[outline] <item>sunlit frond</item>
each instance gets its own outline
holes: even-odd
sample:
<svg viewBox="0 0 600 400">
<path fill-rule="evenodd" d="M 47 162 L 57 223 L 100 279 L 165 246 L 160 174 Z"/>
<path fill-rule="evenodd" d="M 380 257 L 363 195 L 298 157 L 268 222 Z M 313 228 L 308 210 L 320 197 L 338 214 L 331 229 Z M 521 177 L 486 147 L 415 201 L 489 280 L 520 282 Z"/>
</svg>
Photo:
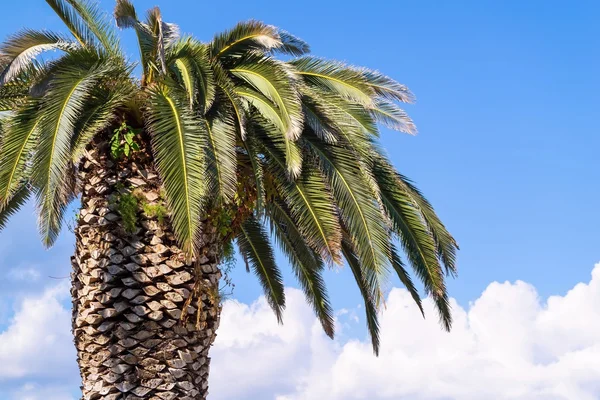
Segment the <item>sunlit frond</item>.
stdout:
<svg viewBox="0 0 600 400">
<path fill-rule="evenodd" d="M 13 196 L 15 192 L 23 186 L 23 182 L 31 171 L 26 165 L 27 161 L 31 159 L 32 151 L 36 148 L 39 132 L 39 102 L 35 101 L 30 101 L 30 103 L 21 109 L 13 116 L 7 119 L 3 127 L 2 141 L 0 144 L 0 205 L 9 201 Z"/>
<path fill-rule="evenodd" d="M 205 114 L 210 108 L 215 98 L 216 92 L 215 72 L 210 60 L 207 46 L 191 38 L 185 38 L 173 44 L 168 52 L 166 56 L 168 66 L 176 72 L 177 80 L 185 87 L 191 107 L 198 107 L 201 114 Z"/>
<path fill-rule="evenodd" d="M 244 60 L 229 71 L 237 77 L 245 81 L 271 101 L 277 108 L 282 119 L 284 133 L 290 140 L 296 140 L 299 136 L 302 130 L 303 124 L 303 119 L 301 103 L 299 94 L 294 82 L 294 78 L 289 68 L 282 63 L 271 58 L 261 57 L 252 57 Z"/>
<path fill-rule="evenodd" d="M 416 134 L 416 127 L 411 118 L 407 115 L 405 111 L 400 108 L 394 103 L 384 100 L 377 100 L 373 108 L 370 109 L 371 114 L 376 121 L 381 123 L 390 129 L 409 134 Z"/>
<path fill-rule="evenodd" d="M 436 243 L 422 215 L 407 192 L 403 191 L 397 180 L 393 170 L 387 165 L 378 162 L 375 167 L 374 174 L 381 189 L 381 196 L 382 204 L 392 223 L 394 230 L 398 235 L 409 262 L 423 283 L 428 294 L 432 296 L 435 301 L 442 324 L 449 330 L 452 322 L 442 268 L 438 259 Z"/>
<path fill-rule="evenodd" d="M 305 139 L 311 150 L 318 158 L 318 164 L 327 178 L 342 219 L 345 225 L 354 249 L 359 257 L 362 265 L 370 272 L 368 279 L 384 282 L 388 276 L 390 252 L 390 235 L 383 216 L 375 200 L 369 190 L 365 190 L 369 185 L 353 153 L 342 147 L 320 143 L 314 136 L 306 135 Z"/>
<path fill-rule="evenodd" d="M 192 115 L 181 96 L 171 88 L 162 85 L 152 88 L 151 95 L 148 101 L 147 118 L 147 128 L 151 134 L 156 166 L 163 183 L 168 204 L 171 211 L 171 219 L 174 232 L 182 248 L 190 257 L 197 254 L 201 222 L 200 218 L 202 199 L 205 193 L 205 182 L 203 178 L 204 164 L 204 152 L 206 132 L 202 122 Z"/>
<path fill-rule="evenodd" d="M 342 250 L 345 258 L 352 272 L 364 302 L 366 319 L 368 331 L 371 338 L 372 347 L 375 355 L 379 354 L 380 341 L 379 338 L 379 331 L 378 312 L 375 299 L 373 294 L 379 292 L 376 282 L 372 282 L 368 279 L 364 268 L 358 255 L 354 252 L 352 244 L 348 237 L 342 243 Z"/>
<path fill-rule="evenodd" d="M 281 274 L 275 262 L 274 253 L 269 241 L 269 238 L 260 222 L 255 217 L 249 217 L 242 226 L 239 234 L 237 237 L 237 244 L 241 254 L 247 265 L 251 267 L 258 278 L 263 288 L 267 301 L 275 313 L 279 323 L 283 322 L 282 315 L 285 305 L 285 298 L 284 287 Z"/>
<path fill-rule="evenodd" d="M 119 41 L 115 31 L 111 22 L 107 17 L 106 13 L 99 8 L 96 2 L 88 0 L 65 0 L 74 10 L 78 15 L 83 25 L 88 29 L 90 33 L 106 51 L 115 55 L 119 55 Z"/>
<path fill-rule="evenodd" d="M 38 55 L 45 51 L 58 50 L 69 51 L 75 49 L 77 46 L 60 35 L 45 31 L 25 30 L 10 37 L 0 48 L 0 54 L 6 63 L 0 77 L 0 85 L 3 85 L 10 81 L 26 69 L 31 67 L 31 64 Z"/>
<path fill-rule="evenodd" d="M 306 43 L 290 34 L 275 27 L 259 21 L 250 20 L 238 23 L 235 27 L 216 36 L 211 43 L 211 53 L 214 58 L 229 56 L 234 57 L 249 54 L 254 51 L 269 52 L 273 50 L 298 56 L 309 52 L 309 48 Z"/>
<path fill-rule="evenodd" d="M 338 216 L 330 193 L 326 186 L 322 176 L 312 168 L 305 168 L 299 178 L 292 180 L 287 179 L 285 171 L 285 164 L 280 153 L 266 142 L 261 141 L 266 161 L 266 172 L 273 179 L 279 193 L 286 203 L 295 222 L 308 244 L 326 260 L 332 263 L 341 263 L 340 251 L 341 235 L 341 229 Z"/>
<path fill-rule="evenodd" d="M 62 215 L 70 197 L 68 179 L 71 143 L 75 127 L 96 82 L 107 71 L 101 67 L 89 70 L 71 66 L 55 73 L 40 106 L 44 111 L 39 125 L 40 133 L 40 139 L 35 155 L 32 177 L 37 193 L 40 231 L 45 244 L 51 246 L 59 233 L 62 220 Z"/>
<path fill-rule="evenodd" d="M 271 229 L 282 251 L 286 255 L 305 294 L 307 301 L 313 308 L 325 332 L 329 337 L 333 338 L 335 327 L 333 312 L 322 275 L 322 271 L 324 266 L 320 256 L 309 247 L 292 218 L 288 209 L 281 200 L 272 200 L 267 207 Z"/>
</svg>

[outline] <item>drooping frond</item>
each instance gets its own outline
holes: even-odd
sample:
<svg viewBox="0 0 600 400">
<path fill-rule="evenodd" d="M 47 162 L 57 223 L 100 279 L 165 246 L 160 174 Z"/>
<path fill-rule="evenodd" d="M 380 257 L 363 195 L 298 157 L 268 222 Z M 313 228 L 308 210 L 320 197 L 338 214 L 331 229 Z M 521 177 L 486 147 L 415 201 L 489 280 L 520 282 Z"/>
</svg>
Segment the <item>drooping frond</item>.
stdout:
<svg viewBox="0 0 600 400">
<path fill-rule="evenodd" d="M 282 119 L 284 133 L 290 140 L 296 140 L 299 136 L 302 130 L 303 124 L 303 119 L 302 110 L 299 93 L 295 85 L 294 78 L 288 67 L 282 63 L 271 58 L 265 57 L 251 57 L 244 60 L 229 70 L 233 75 L 245 81 L 251 86 L 271 101 L 278 109 Z"/>
<path fill-rule="evenodd" d="M 422 218 L 427 225 L 436 244 L 438 256 L 444 264 L 447 273 L 456 274 L 456 252 L 459 248 L 457 243 L 436 214 L 432 206 L 429 202 L 410 180 L 396 171 L 388 160 L 382 154 L 377 160 L 375 167 L 375 173 L 394 180 L 397 186 L 405 195 L 406 202 L 412 204 L 413 207 L 420 212 Z"/>
<path fill-rule="evenodd" d="M 300 176 L 294 180 L 287 179 L 285 172 L 285 164 L 280 154 L 268 145 L 264 145 L 266 164 L 266 171 L 286 203 L 294 220 L 306 241 L 324 259 L 332 263 L 341 263 L 340 253 L 341 229 L 338 216 L 330 193 L 326 186 L 322 176 L 312 168 L 305 168 Z"/>
<path fill-rule="evenodd" d="M 415 303 L 418 307 L 423 317 L 425 316 L 424 311 L 420 297 L 417 289 L 414 285 L 410 276 L 406 270 L 401 258 L 400 257 L 395 246 L 392 243 L 391 250 L 391 264 L 400 280 L 410 294 L 413 299 Z"/>
<path fill-rule="evenodd" d="M 267 301 L 275 313 L 277 318 L 278 322 L 282 323 L 282 313 L 285 306 L 285 298 L 284 287 L 281 274 L 275 262 L 274 253 L 270 244 L 268 236 L 260 222 L 255 218 L 251 216 L 245 222 L 242 226 L 240 232 L 237 237 L 237 243 L 241 254 L 245 261 L 247 266 L 251 267 L 258 278 L 263 288 Z"/>
<path fill-rule="evenodd" d="M 371 338 L 372 345 L 375 355 L 379 354 L 380 341 L 379 338 L 379 330 L 378 313 L 374 293 L 379 292 L 379 288 L 372 283 L 368 278 L 362 265 L 360 259 L 354 251 L 350 240 L 346 238 L 342 243 L 342 250 L 345 258 L 352 272 L 363 299 L 368 331 Z"/>
<path fill-rule="evenodd" d="M 207 46 L 191 38 L 187 38 L 178 41 L 172 45 L 166 57 L 168 66 L 176 72 L 176 80 L 183 85 L 187 93 L 191 107 L 198 108 L 198 110 L 203 115 L 209 110 L 215 98 L 217 85 L 215 79 L 216 71 L 210 60 Z"/>
<path fill-rule="evenodd" d="M 363 73 L 359 70 L 347 66 L 341 63 L 312 57 L 304 57 L 291 61 L 300 74 L 308 84 L 323 88 L 339 95 L 368 107 L 372 105 L 373 101 L 377 94 L 373 87 L 369 85 Z"/>
<path fill-rule="evenodd" d="M 203 154 L 205 130 L 201 122 L 190 113 L 183 97 L 170 87 L 160 85 L 153 88 L 148 102 L 147 119 L 147 128 L 151 134 L 156 166 L 164 186 L 166 198 L 172 213 L 171 219 L 174 232 L 182 248 L 190 257 L 196 254 L 201 222 L 200 218 L 202 199 L 205 193 L 205 182 L 203 178 L 204 164 L 204 158 Z"/>
<path fill-rule="evenodd" d="M 26 203 L 32 192 L 24 185 L 19 188 L 5 204 L 0 204 L 0 232 L 5 227 L 7 223 L 13 215 L 17 213 L 22 206 Z"/>
<path fill-rule="evenodd" d="M 325 332 L 329 337 L 333 338 L 335 326 L 333 312 L 330 304 L 322 275 L 323 263 L 319 255 L 314 252 L 307 244 L 291 216 L 289 211 L 283 202 L 276 200 L 270 202 L 267 206 L 271 229 L 283 252 L 287 256 L 305 294 L 307 301 L 313 308 Z"/>
<path fill-rule="evenodd" d="M 368 277 L 373 280 L 385 281 L 388 273 L 390 252 L 389 245 L 390 238 L 389 233 L 380 210 L 368 188 L 368 183 L 353 153 L 342 147 L 320 143 L 314 136 L 306 135 L 305 139 L 318 159 L 319 166 L 327 178 L 344 224 L 348 232 L 356 254 L 360 257 L 361 263 L 370 273 Z"/>
<path fill-rule="evenodd" d="M 0 54 L 2 58 L 6 63 L 0 76 L 0 85 L 4 85 L 28 68 L 30 68 L 33 61 L 39 54 L 45 51 L 56 50 L 68 51 L 74 49 L 76 46 L 60 35 L 45 31 L 25 30 L 10 37 L 0 48 Z"/>
<path fill-rule="evenodd" d="M 449 330 L 452 322 L 443 273 L 437 254 L 437 247 L 426 222 L 413 202 L 412 198 L 399 186 L 393 171 L 389 167 L 382 164 L 377 164 L 374 174 L 381 189 L 381 197 L 382 204 L 392 223 L 393 229 L 397 233 L 409 261 L 416 273 L 423 283 L 427 292 L 435 300 L 442 324 Z"/>
<path fill-rule="evenodd" d="M 275 27 L 259 21 L 249 20 L 251 21 L 240 22 L 232 29 L 216 35 L 211 44 L 211 55 L 216 58 L 228 56 L 233 57 L 245 55 L 257 51 L 265 53 L 275 50 L 297 56 L 302 55 L 310 51 L 306 43 L 290 34 Z"/>
<path fill-rule="evenodd" d="M 114 16 L 118 27 L 122 29 L 133 28 L 137 36 L 143 75 L 142 79 L 144 84 L 146 84 L 151 70 L 151 65 L 153 61 L 152 55 L 155 54 L 156 42 L 154 35 L 148 25 L 139 21 L 135 8 L 130 0 L 117 0 L 114 12 Z"/>
<path fill-rule="evenodd" d="M 31 169 L 26 166 L 27 161 L 31 159 L 32 153 L 37 144 L 39 132 L 39 113 L 38 115 L 39 102 L 31 100 L 29 104 L 18 111 L 12 116 L 7 119 L 0 147 L 0 205 L 10 201 L 16 191 L 20 189 L 23 185 L 23 181 L 27 179 Z"/>
<path fill-rule="evenodd" d="M 107 71 L 101 67 L 88 70 L 72 66 L 56 72 L 39 107 L 44 110 L 39 126 L 40 136 L 39 144 L 35 154 L 32 178 L 37 190 L 40 233 L 46 246 L 51 246 L 59 233 L 64 210 L 71 196 L 68 172 L 70 168 L 71 143 L 75 127 L 86 105 L 86 101 L 98 79 Z"/>
<path fill-rule="evenodd" d="M 207 168 L 212 171 L 206 174 L 207 177 L 214 177 L 214 179 L 207 179 L 211 185 L 211 194 L 216 198 L 227 203 L 232 199 L 235 193 L 237 181 L 236 169 L 237 165 L 236 154 L 236 125 L 231 113 L 227 110 L 209 119 L 205 119 L 204 121 L 208 135 L 207 154 Z"/>
<path fill-rule="evenodd" d="M 384 100 L 377 100 L 373 108 L 370 109 L 371 114 L 376 121 L 381 123 L 390 129 L 414 135 L 417 131 L 412 119 L 407 115 L 405 111 L 400 108 L 394 103 Z"/>
</svg>

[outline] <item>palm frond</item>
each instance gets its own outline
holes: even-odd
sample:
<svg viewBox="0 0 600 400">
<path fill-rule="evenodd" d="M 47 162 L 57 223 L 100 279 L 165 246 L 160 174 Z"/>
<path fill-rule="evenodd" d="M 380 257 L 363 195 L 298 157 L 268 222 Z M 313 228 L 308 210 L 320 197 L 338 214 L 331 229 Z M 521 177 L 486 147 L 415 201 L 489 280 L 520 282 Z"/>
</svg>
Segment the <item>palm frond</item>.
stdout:
<svg viewBox="0 0 600 400">
<path fill-rule="evenodd" d="M 71 142 L 77 122 L 80 118 L 88 97 L 97 81 L 105 71 L 101 67 L 89 70 L 80 68 L 76 66 L 70 66 L 56 72 L 42 101 L 40 106 L 44 111 L 40 124 L 40 140 L 35 154 L 32 178 L 37 190 L 37 196 L 40 232 L 46 246 L 51 246 L 59 233 L 66 202 L 71 198 L 69 179 Z"/>
<path fill-rule="evenodd" d="M 17 190 L 22 186 L 23 181 L 31 171 L 26 165 L 27 161 L 31 159 L 32 152 L 35 148 L 37 143 L 39 132 L 39 120 L 38 109 L 39 103 L 36 101 L 31 101 L 26 106 L 22 108 L 13 116 L 9 117 L 4 128 L 4 132 L 0 149 L 0 205 L 9 201 Z"/>
<path fill-rule="evenodd" d="M 94 101 L 89 101 L 85 113 L 76 128 L 76 133 L 73 137 L 72 141 L 71 156 L 73 162 L 77 163 L 84 154 L 85 149 L 94 136 L 110 126 L 118 117 L 117 113 L 136 93 L 135 87 L 130 80 L 127 68 L 114 68 L 110 74 L 112 81 L 110 86 L 102 89 L 97 88 L 94 97 Z"/>
<path fill-rule="evenodd" d="M 45 51 L 58 50 L 69 51 L 75 49 L 77 46 L 60 35 L 45 31 L 23 30 L 9 38 L 0 48 L 0 53 L 6 64 L 0 76 L 0 85 L 4 85 L 12 80 L 25 70 L 31 67 L 34 60 L 38 55 Z"/>
<path fill-rule="evenodd" d="M 353 68 L 339 62 L 321 59 L 313 57 L 303 57 L 290 62 L 292 63 L 307 84 L 319 87 L 348 99 L 359 103 L 366 106 L 371 106 L 377 94 L 373 87 L 369 84 L 361 70 Z"/>
<path fill-rule="evenodd" d="M 65 0 L 46 0 L 46 3 L 53 9 L 56 14 L 63 22 L 81 46 L 86 46 L 93 45 L 94 41 L 94 35 L 73 6 L 69 3 L 77 1 Z"/>
<path fill-rule="evenodd" d="M 247 265 L 251 267 L 259 279 L 264 291 L 267 301 L 275 313 L 279 323 L 282 323 L 282 313 L 285 307 L 285 298 L 284 287 L 281 274 L 275 262 L 273 249 L 270 244 L 268 236 L 260 222 L 251 215 L 243 224 L 237 238 L 237 243 L 241 254 Z"/>
<path fill-rule="evenodd" d="M 140 54 L 141 64 L 143 72 L 143 84 L 147 83 L 151 70 L 150 68 L 153 61 L 153 55 L 156 49 L 156 40 L 149 26 L 139 21 L 135 8 L 130 0 L 117 0 L 114 11 L 114 15 L 118 27 L 122 29 L 133 28 L 136 33 Z"/>
<path fill-rule="evenodd" d="M 88 0 L 65 0 L 73 9 L 78 15 L 82 22 L 103 48 L 108 52 L 115 55 L 119 55 L 119 41 L 111 23 L 104 11 L 101 10 L 96 2 Z"/>
<path fill-rule="evenodd" d="M 415 205 L 412 198 L 402 189 L 392 171 L 383 164 L 376 164 L 374 174 L 380 187 L 382 205 L 391 220 L 393 229 L 397 233 L 409 261 L 416 273 L 422 281 L 427 292 L 435 301 L 441 321 L 445 328 L 449 330 L 452 322 L 442 268 L 438 259 L 436 244 L 427 224 L 419 210 Z"/>
<path fill-rule="evenodd" d="M 10 219 L 27 201 L 31 194 L 31 192 L 26 185 L 22 185 L 21 187 L 17 189 L 9 200 L 5 203 L 0 205 L 0 231 L 2 231 Z"/>
<path fill-rule="evenodd" d="M 290 34 L 271 25 L 267 25 L 259 21 L 252 20 L 238 23 L 235 27 L 216 36 L 211 43 L 211 50 L 212 56 L 216 58 L 223 57 L 233 57 L 245 55 L 256 51 L 263 52 L 277 51 L 297 56 L 302 55 L 308 52 L 309 48 L 306 43 Z"/>
<path fill-rule="evenodd" d="M 384 100 L 377 100 L 373 108 L 370 109 L 371 114 L 376 121 L 381 123 L 390 129 L 401 132 L 413 135 L 417 133 L 417 130 L 415 124 L 405 111 L 400 108 L 394 103 Z"/>
<path fill-rule="evenodd" d="M 414 285 L 410 276 L 406 270 L 404 265 L 401 259 L 395 246 L 392 243 L 391 248 L 391 263 L 397 275 L 402 283 L 410 294 L 421 313 L 425 318 L 424 310 L 422 304 L 422 302 L 417 289 Z"/>
<path fill-rule="evenodd" d="M 289 211 L 283 202 L 275 200 L 269 203 L 267 207 L 271 229 L 283 252 L 287 257 L 304 292 L 308 302 L 313 308 L 325 332 L 330 338 L 334 337 L 335 324 L 332 308 L 329 301 L 325 284 L 322 276 L 323 262 L 319 255 L 314 252 L 307 244 L 291 216 Z"/>
<path fill-rule="evenodd" d="M 206 134 L 201 122 L 191 114 L 182 96 L 167 86 L 158 85 L 151 89 L 147 112 L 147 129 L 151 134 L 156 166 L 162 180 L 168 205 L 171 211 L 171 219 L 174 232 L 183 250 L 190 257 L 196 255 L 200 232 L 202 198 L 205 193 L 205 182 L 203 177 L 204 165 L 204 151 Z"/>
<path fill-rule="evenodd" d="M 386 176 L 390 179 L 394 179 L 399 190 L 402 190 L 406 196 L 405 201 L 410 204 L 421 213 L 421 217 L 426 223 L 436 244 L 438 255 L 444 264 L 447 273 L 452 274 L 456 274 L 456 252 L 459 248 L 456 241 L 448 231 L 435 212 L 432 206 L 429 202 L 410 180 L 396 171 L 389 161 L 384 157 L 380 155 L 375 165 L 375 173 Z"/>
<path fill-rule="evenodd" d="M 390 253 L 390 236 L 386 225 L 386 221 L 369 190 L 364 190 L 370 186 L 353 153 L 342 147 L 329 145 L 318 141 L 315 136 L 305 135 L 303 138 L 318 158 L 318 164 L 323 173 L 327 178 L 344 224 L 347 228 L 354 248 L 361 260 L 361 264 L 371 272 L 369 279 L 385 281 L 387 277 Z"/>
<path fill-rule="evenodd" d="M 366 82 L 375 92 L 380 98 L 387 99 L 393 101 L 399 101 L 405 103 L 414 103 L 415 98 L 411 91 L 407 87 L 384 75 L 376 71 L 362 68 L 360 70 Z"/>
<path fill-rule="evenodd" d="M 283 121 L 283 127 L 285 135 L 292 140 L 296 140 L 301 133 L 303 125 L 303 119 L 301 103 L 298 91 L 295 85 L 293 75 L 289 69 L 282 63 L 271 58 L 265 57 L 248 57 L 238 64 L 233 68 L 229 70 L 233 75 L 245 81 L 275 104 L 278 109 Z"/>
<path fill-rule="evenodd" d="M 378 293 L 379 289 L 367 278 L 359 257 L 354 251 L 350 240 L 347 237 L 342 243 L 342 251 L 347 262 L 352 272 L 364 302 L 367 326 L 371 341 L 374 354 L 379 355 L 380 340 L 379 339 L 379 332 L 378 311 L 374 297 L 374 293 Z"/>
<path fill-rule="evenodd" d="M 341 230 L 339 223 L 339 218 L 335 209 L 333 199 L 321 175 L 312 168 L 304 169 L 301 175 L 295 180 L 287 179 L 285 171 L 285 163 L 282 159 L 281 154 L 266 141 L 261 139 L 260 143 L 266 159 L 265 170 L 273 180 L 279 194 L 285 201 L 295 222 L 308 244 L 327 261 L 340 264 L 341 260 L 340 254 Z"/>
<path fill-rule="evenodd" d="M 214 176 L 215 178 L 210 191 L 217 199 L 226 203 L 232 199 L 235 193 L 237 180 L 236 169 L 237 165 L 236 154 L 236 141 L 237 137 L 235 121 L 228 110 L 210 119 L 204 119 L 208 136 L 207 155 L 207 169 L 215 171 L 206 175 L 209 177 Z"/>
<path fill-rule="evenodd" d="M 192 107 L 199 108 L 199 112 L 203 115 L 209 110 L 215 98 L 216 92 L 215 72 L 210 60 L 207 46 L 191 38 L 187 38 L 178 41 L 173 44 L 167 54 L 167 64 L 177 72 L 177 81 L 181 82 L 185 88 L 188 94 L 189 102 Z"/>
</svg>

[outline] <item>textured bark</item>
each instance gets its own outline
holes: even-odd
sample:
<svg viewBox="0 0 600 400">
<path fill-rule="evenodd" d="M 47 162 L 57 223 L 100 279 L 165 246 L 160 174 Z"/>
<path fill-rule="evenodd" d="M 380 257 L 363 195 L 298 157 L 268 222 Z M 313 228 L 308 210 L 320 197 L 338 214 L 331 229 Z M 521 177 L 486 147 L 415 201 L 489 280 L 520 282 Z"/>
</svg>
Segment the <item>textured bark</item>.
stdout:
<svg viewBox="0 0 600 400">
<path fill-rule="evenodd" d="M 79 168 L 82 197 L 82 207 L 76 233 L 76 252 L 72 260 L 73 331 L 82 381 L 83 399 L 139 399 L 170 400 L 205 399 L 207 394 L 209 367 L 209 349 L 214 340 L 219 321 L 220 308 L 218 294 L 218 284 L 221 274 L 218 269 L 215 234 L 205 223 L 203 254 L 191 263 L 186 262 L 167 224 L 161 225 L 156 217 L 150 219 L 138 210 L 139 228 L 133 233 L 126 232 L 116 206 L 117 189 L 124 191 L 137 188 L 150 204 L 160 202 L 159 182 L 145 151 L 128 160 L 117 163 L 111 159 L 106 142 L 97 142 L 89 150 Z"/>
</svg>

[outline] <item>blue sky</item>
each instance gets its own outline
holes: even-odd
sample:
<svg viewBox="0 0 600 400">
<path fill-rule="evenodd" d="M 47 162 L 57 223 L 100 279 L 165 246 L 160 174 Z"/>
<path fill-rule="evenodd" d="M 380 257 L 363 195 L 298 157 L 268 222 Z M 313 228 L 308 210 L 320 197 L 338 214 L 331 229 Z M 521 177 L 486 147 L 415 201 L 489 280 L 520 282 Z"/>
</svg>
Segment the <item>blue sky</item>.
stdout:
<svg viewBox="0 0 600 400">
<path fill-rule="evenodd" d="M 600 260 L 598 225 L 600 220 L 597 203 L 600 196 L 600 130 L 598 126 L 600 103 L 600 4 L 593 1 L 467 1 L 439 2 L 379 1 L 362 2 L 307 0 L 300 2 L 230 0 L 219 4 L 203 1 L 161 1 L 164 19 L 178 23 L 183 31 L 208 41 L 215 32 L 231 27 L 237 21 L 253 18 L 277 25 L 310 42 L 313 54 L 375 68 L 407 85 L 417 95 L 417 104 L 406 107 L 420 131 L 415 138 L 384 130 L 381 141 L 400 171 L 414 180 L 428 197 L 461 246 L 458 279 L 449 282 L 450 293 L 465 309 L 483 293 L 490 283 L 521 280 L 533 284 L 542 300 L 551 295 L 563 295 L 580 282 L 588 282 L 593 264 Z M 70 269 L 69 258 L 73 248 L 71 235 L 66 229 L 54 250 L 43 251 L 36 234 L 32 207 L 20 213 L 0 237 L 0 329 L 6 329 L 21 301 L 62 281 L 48 277 L 67 277 Z M 24 27 L 57 29 L 61 25 L 42 0 L 24 0 L 3 4 L 0 38 Z M 328 284 L 335 309 L 354 309 L 360 300 L 347 270 L 328 273 Z M 250 304 L 261 294 L 257 281 L 240 267 L 233 273 L 236 299 Z M 136 56 L 131 34 L 123 34 L 125 44 L 132 57 Z M 157 0 L 136 0 L 135 5 L 141 10 L 156 5 Z M 14 269 L 26 270 L 37 278 L 27 281 Z M 351 327 L 347 333 L 350 337 L 363 334 L 359 327 Z M 297 286 L 290 274 L 286 275 L 288 286 Z M 101 0 L 103 7 L 111 9 L 113 1 Z M 0 394 L 4 383 L 0 377 Z"/>
</svg>

